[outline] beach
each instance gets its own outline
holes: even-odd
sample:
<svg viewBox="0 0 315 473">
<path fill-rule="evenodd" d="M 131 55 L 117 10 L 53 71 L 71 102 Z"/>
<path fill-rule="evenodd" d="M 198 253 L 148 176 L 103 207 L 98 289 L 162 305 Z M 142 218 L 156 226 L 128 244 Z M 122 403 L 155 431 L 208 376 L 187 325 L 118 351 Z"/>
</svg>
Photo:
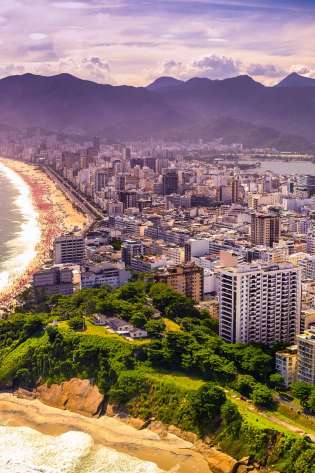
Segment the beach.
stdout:
<svg viewBox="0 0 315 473">
<path fill-rule="evenodd" d="M 162 438 L 156 433 L 146 429 L 138 430 L 114 417 L 103 416 L 99 418 L 89 418 L 67 411 L 57 409 L 46 405 L 37 400 L 20 399 L 8 393 L 1 393 L 0 398 L 0 425 L 8 427 L 28 427 L 49 436 L 58 437 L 70 432 L 82 432 L 92 438 L 96 448 L 102 446 L 121 453 L 126 454 L 146 462 L 152 462 L 159 467 L 147 471 L 170 471 L 174 473 L 209 473 L 210 471 L 206 461 L 201 454 L 194 450 L 192 444 L 169 433 L 166 438 Z"/>
<path fill-rule="evenodd" d="M 28 186 L 34 215 L 31 222 L 32 228 L 28 228 L 28 238 L 32 238 L 32 234 L 34 234 L 34 247 L 33 252 L 29 251 L 29 259 L 21 266 L 21 270 L 9 281 L 7 286 L 1 289 L 0 294 L 0 306 L 8 308 L 14 305 L 16 298 L 28 284 L 32 275 L 36 270 L 40 269 L 46 260 L 51 258 L 51 253 L 54 239 L 61 234 L 76 229 L 82 229 L 89 223 L 87 217 L 75 208 L 70 201 L 51 179 L 37 166 L 19 161 L 4 158 L 0 158 L 0 164 L 6 167 L 11 173 L 13 180 L 15 176 L 22 179 L 24 184 Z M 40 236 L 35 240 L 35 234 L 40 231 Z"/>
</svg>

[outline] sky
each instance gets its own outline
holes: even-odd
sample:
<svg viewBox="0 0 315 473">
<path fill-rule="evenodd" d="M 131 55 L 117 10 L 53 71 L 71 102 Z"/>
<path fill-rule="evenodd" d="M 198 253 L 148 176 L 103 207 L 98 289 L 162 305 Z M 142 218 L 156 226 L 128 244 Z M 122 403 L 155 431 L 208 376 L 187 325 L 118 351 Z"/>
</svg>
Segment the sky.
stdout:
<svg viewBox="0 0 315 473">
<path fill-rule="evenodd" d="M 107 0 L 0 0 L 0 77 L 28 72 L 49 75 L 67 72 L 82 78 L 102 83 L 123 84 L 141 86 L 146 85 L 158 77 L 168 75 L 185 80 L 195 76 L 221 79 L 246 74 L 270 86 L 293 71 L 315 78 L 315 0 Z"/>
</svg>

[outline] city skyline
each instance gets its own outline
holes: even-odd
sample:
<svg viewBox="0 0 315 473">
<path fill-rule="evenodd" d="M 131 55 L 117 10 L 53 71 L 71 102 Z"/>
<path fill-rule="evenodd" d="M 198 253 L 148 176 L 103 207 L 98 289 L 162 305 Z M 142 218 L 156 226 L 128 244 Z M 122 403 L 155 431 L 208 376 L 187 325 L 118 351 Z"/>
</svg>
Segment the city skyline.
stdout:
<svg viewBox="0 0 315 473">
<path fill-rule="evenodd" d="M 28 72 L 50 75 L 66 72 L 88 79 L 103 83 L 137 85 L 145 85 L 160 75 L 169 75 L 186 80 L 195 76 L 219 79 L 247 74 L 268 85 L 274 84 L 292 71 L 315 78 L 315 63 L 313 59 L 312 40 L 314 33 L 315 4 L 311 1 L 282 1 L 276 5 L 269 0 L 254 1 L 240 0 L 210 0 L 140 1 L 130 0 L 102 1 L 98 0 L 60 1 L 36 0 L 30 7 L 25 0 L 4 0 L 0 6 L 0 47 L 3 59 L 0 65 L 0 77 Z"/>
</svg>

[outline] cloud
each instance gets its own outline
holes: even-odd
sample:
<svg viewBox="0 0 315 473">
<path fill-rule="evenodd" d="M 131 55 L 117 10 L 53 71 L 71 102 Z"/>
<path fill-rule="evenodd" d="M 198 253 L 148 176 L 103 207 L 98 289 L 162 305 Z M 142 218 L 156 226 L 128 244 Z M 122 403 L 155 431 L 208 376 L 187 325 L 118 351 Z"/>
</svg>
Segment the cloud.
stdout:
<svg viewBox="0 0 315 473">
<path fill-rule="evenodd" d="M 193 63 L 194 68 L 204 77 L 207 77 L 211 79 L 221 79 L 235 76 L 240 74 L 241 67 L 242 65 L 241 61 L 235 60 L 229 57 L 223 56 L 220 57 L 214 54 L 210 55 L 212 56 L 205 57 Z"/>
<path fill-rule="evenodd" d="M 38 62 L 55 61 L 59 59 L 58 55 L 56 53 L 53 42 L 47 41 L 49 42 L 44 42 L 28 44 L 24 45 L 19 48 L 19 55 L 25 59 L 31 62 Z"/>
<path fill-rule="evenodd" d="M 92 68 L 109 71 L 109 66 L 107 62 L 103 62 L 99 57 L 93 57 L 89 58 L 84 58 L 82 61 L 82 63 L 86 65 L 88 68 Z"/>
<path fill-rule="evenodd" d="M 254 76 L 273 78 L 283 77 L 287 73 L 284 70 L 272 64 L 261 64 L 255 63 L 257 64 L 252 64 L 248 67 L 247 72 L 249 75 Z"/>
<path fill-rule="evenodd" d="M 79 1 L 61 1 L 59 2 L 54 2 L 52 5 L 53 7 L 58 8 L 70 10 L 86 9 L 90 7 L 89 6 L 87 3 Z"/>
<path fill-rule="evenodd" d="M 185 75 L 185 68 L 181 62 L 178 62 L 174 60 L 170 60 L 165 63 L 163 69 L 163 73 L 167 75 L 174 75 L 178 77 L 183 75 L 184 73 Z"/>
<path fill-rule="evenodd" d="M 185 80 L 195 77 L 202 77 L 212 79 L 223 79 L 236 76 L 240 74 L 242 66 L 242 62 L 225 56 L 210 55 L 201 59 L 186 63 L 172 59 L 164 63 L 161 74 L 164 75 L 169 75 Z"/>
<path fill-rule="evenodd" d="M 24 73 L 26 71 L 25 70 L 24 66 L 13 64 L 0 64 L 0 77 L 6 77 L 12 75 L 19 75 Z"/>
<path fill-rule="evenodd" d="M 260 75 L 264 83 L 269 83 L 282 71 L 297 69 L 300 73 L 311 74 L 314 69 L 315 2 L 311 0 L 283 0 L 279 2 L 271 0 L 33 0 L 0 0 L 0 50 L 2 63 L 19 65 L 27 71 L 41 73 L 52 73 L 67 72 L 89 79 L 107 83 L 114 75 L 115 83 L 141 85 L 162 73 L 185 79 L 196 76 L 218 79 L 233 76 L 250 71 Z"/>
<path fill-rule="evenodd" d="M 302 75 L 308 75 L 312 73 L 312 68 L 311 70 L 308 66 L 300 64 L 295 64 L 297 65 L 292 65 L 290 69 L 290 72 L 295 72 Z M 315 68 L 315 67 L 313 67 L 313 71 Z"/>
<path fill-rule="evenodd" d="M 47 36 L 45 33 L 34 32 L 36 33 L 31 33 L 29 36 L 30 39 L 32 40 L 39 41 L 44 39 L 48 37 Z"/>
<path fill-rule="evenodd" d="M 87 79 L 102 83 L 107 82 L 113 82 L 110 72 L 110 65 L 99 57 L 94 56 L 92 57 L 86 57 L 81 60 L 76 66 L 79 75 L 84 78 Z"/>
</svg>

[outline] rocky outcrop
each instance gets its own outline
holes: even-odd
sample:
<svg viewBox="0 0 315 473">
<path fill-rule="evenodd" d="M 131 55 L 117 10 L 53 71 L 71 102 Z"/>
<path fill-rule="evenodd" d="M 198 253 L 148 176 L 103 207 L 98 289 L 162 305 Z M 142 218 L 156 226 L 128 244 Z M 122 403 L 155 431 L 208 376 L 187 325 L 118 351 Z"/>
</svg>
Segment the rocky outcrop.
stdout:
<svg viewBox="0 0 315 473">
<path fill-rule="evenodd" d="M 67 410 L 87 416 L 97 416 L 102 413 L 104 405 L 104 397 L 98 390 L 97 386 L 93 385 L 88 380 L 74 379 L 58 384 L 53 384 L 49 386 L 45 384 L 38 386 L 36 390 L 36 398 L 48 405 L 61 409 Z"/>
</svg>

